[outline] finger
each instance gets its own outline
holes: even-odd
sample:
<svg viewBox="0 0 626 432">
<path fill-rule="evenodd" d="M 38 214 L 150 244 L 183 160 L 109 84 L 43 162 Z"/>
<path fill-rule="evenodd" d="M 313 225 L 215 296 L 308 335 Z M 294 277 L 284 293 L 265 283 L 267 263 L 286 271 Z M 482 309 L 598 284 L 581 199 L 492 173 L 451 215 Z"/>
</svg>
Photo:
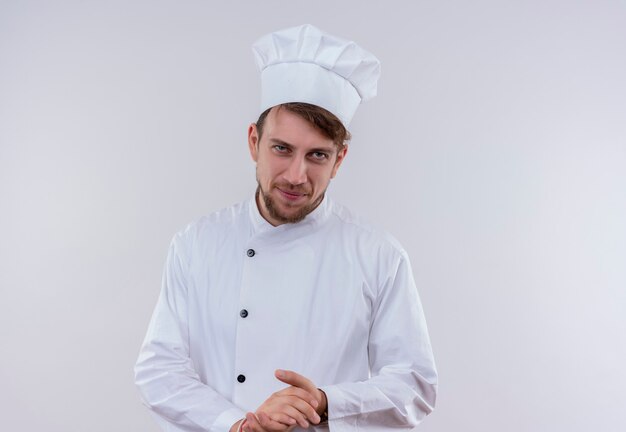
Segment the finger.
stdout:
<svg viewBox="0 0 626 432">
<path fill-rule="evenodd" d="M 316 396 L 308 391 L 298 387 L 289 386 L 275 393 L 275 395 L 280 396 L 294 396 L 298 397 L 308 403 L 314 408 L 318 407 L 319 403 L 316 398 Z"/>
<path fill-rule="evenodd" d="M 316 424 L 319 423 L 320 418 L 316 411 L 310 404 L 296 396 L 286 396 L 282 398 L 287 401 L 290 406 L 296 409 L 308 420 Z"/>
<path fill-rule="evenodd" d="M 296 420 L 293 418 L 284 413 L 278 412 L 270 415 L 270 418 L 275 421 L 281 423 L 285 425 L 292 426 L 296 424 Z"/>
<path fill-rule="evenodd" d="M 309 422 L 307 418 L 306 414 L 302 413 L 301 411 L 291 404 L 287 404 L 282 407 L 281 412 L 296 420 L 298 425 L 303 428 L 309 428 Z"/>
<path fill-rule="evenodd" d="M 275 373 L 276 378 L 283 382 L 303 389 L 315 395 L 317 388 L 313 382 L 307 378 L 293 371 L 277 369 Z"/>
<path fill-rule="evenodd" d="M 264 412 L 257 412 L 257 417 L 261 426 L 267 431 L 272 432 L 279 432 L 284 431 L 290 426 L 277 422 L 270 418 L 270 416 Z"/>
</svg>

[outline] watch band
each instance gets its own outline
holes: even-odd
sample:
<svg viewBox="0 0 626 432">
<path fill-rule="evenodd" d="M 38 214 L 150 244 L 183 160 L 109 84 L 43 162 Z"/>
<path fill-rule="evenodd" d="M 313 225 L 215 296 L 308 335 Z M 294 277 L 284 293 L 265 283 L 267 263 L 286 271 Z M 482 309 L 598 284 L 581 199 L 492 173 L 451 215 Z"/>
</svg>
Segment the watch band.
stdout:
<svg viewBox="0 0 626 432">
<path fill-rule="evenodd" d="M 328 422 L 328 399 L 326 393 L 322 390 L 318 388 L 318 389 L 323 395 L 324 401 L 325 399 L 326 404 L 325 408 L 323 412 L 320 416 L 320 425 L 329 423 Z"/>
</svg>

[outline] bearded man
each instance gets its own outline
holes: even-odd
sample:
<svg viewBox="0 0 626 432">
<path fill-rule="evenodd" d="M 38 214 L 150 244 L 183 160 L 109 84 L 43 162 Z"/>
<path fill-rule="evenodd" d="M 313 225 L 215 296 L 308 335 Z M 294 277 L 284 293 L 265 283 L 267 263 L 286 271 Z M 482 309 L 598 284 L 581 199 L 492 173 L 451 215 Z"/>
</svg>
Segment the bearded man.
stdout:
<svg viewBox="0 0 626 432">
<path fill-rule="evenodd" d="M 346 128 L 361 101 L 374 97 L 380 69 L 378 59 L 354 43 L 329 35 L 308 24 L 271 34 L 256 42 L 254 49 L 262 75 L 262 114 L 248 129 L 249 154 L 256 163 L 257 190 L 253 198 L 197 220 L 174 236 L 167 258 L 161 293 L 135 368 L 136 382 L 143 400 L 165 431 L 280 432 L 298 429 L 382 431 L 414 427 L 435 407 L 437 376 L 423 312 L 406 252 L 391 235 L 371 227 L 344 207 L 332 201 L 325 191 L 346 157 L 350 135 Z"/>
</svg>

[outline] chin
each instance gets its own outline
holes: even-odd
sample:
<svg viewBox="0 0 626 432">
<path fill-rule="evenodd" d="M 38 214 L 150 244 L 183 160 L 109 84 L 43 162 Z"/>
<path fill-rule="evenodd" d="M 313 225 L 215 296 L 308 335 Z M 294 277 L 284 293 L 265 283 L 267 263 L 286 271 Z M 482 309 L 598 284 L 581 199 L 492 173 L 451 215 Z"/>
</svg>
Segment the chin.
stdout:
<svg viewBox="0 0 626 432">
<path fill-rule="evenodd" d="M 287 218 L 291 218 L 297 215 L 301 210 L 301 209 L 305 208 L 307 204 L 306 203 L 304 204 L 293 205 L 287 204 L 283 204 L 279 205 L 276 209 L 279 214 L 283 217 Z"/>
</svg>

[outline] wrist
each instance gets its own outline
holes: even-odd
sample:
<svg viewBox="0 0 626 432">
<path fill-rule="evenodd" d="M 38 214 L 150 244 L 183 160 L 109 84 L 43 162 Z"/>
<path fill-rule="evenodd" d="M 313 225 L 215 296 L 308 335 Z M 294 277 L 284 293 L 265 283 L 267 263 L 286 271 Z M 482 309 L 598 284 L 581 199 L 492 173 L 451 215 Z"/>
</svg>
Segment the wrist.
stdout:
<svg viewBox="0 0 626 432">
<path fill-rule="evenodd" d="M 321 419 L 319 423 L 325 423 L 328 419 L 328 404 L 327 397 L 324 391 L 318 388 L 318 390 L 321 396 L 319 404 L 316 410 Z"/>
</svg>

